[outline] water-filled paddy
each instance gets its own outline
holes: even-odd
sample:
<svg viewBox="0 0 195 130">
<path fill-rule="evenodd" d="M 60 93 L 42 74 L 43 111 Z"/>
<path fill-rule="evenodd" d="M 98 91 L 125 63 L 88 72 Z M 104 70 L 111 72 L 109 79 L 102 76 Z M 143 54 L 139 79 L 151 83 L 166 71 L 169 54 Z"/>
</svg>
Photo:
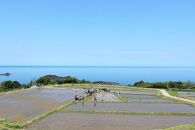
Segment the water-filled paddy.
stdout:
<svg viewBox="0 0 195 130">
<path fill-rule="evenodd" d="M 160 97 L 153 95 L 143 95 L 145 94 L 141 95 L 142 94 L 138 95 L 140 94 L 120 94 L 121 97 L 128 98 L 138 98 L 147 99 L 145 98 L 149 99 L 153 98 L 151 99 L 158 98 Z"/>
<path fill-rule="evenodd" d="M 105 92 L 99 92 L 98 94 L 97 92 L 95 96 L 97 101 L 111 102 L 120 102 L 121 100 L 115 95 L 111 93 Z"/>
<path fill-rule="evenodd" d="M 147 99 L 141 98 L 128 98 L 128 102 L 142 103 L 174 103 L 174 101 L 172 100 L 157 98 L 153 98 L 155 99 L 151 98 L 145 98 Z"/>
<path fill-rule="evenodd" d="M 125 99 L 129 102 L 133 102 L 144 103 L 173 103 L 174 101 L 161 98 L 161 97 L 155 95 L 155 93 L 151 92 L 135 92 L 129 91 L 129 93 L 125 92 L 127 93 L 121 93 L 120 96 Z"/>
<path fill-rule="evenodd" d="M 131 94 L 136 95 L 155 95 L 157 94 L 153 91 L 120 91 L 121 94 L 128 94 L 133 95 Z"/>
<path fill-rule="evenodd" d="M 74 99 L 74 95 L 77 94 L 83 94 L 83 91 L 81 90 L 69 89 L 64 89 L 36 88 L 32 88 L 34 89 L 30 89 L 22 91 L 15 93 L 4 95 L 0 95 L 0 117 L 3 118 L 10 120 L 8 121 L 20 122 L 28 120 L 38 115 L 48 111 L 53 108 L 58 106 L 66 101 Z"/>
<path fill-rule="evenodd" d="M 109 111 L 116 111 L 133 112 L 173 112 L 190 113 L 195 113 L 195 108 L 189 105 L 183 104 L 175 104 L 167 103 L 169 104 L 163 103 L 128 103 L 130 102 L 126 103 L 119 102 L 117 103 L 112 103 L 96 102 L 98 103 L 92 102 L 83 102 L 85 103 L 80 103 L 69 106 L 64 110 L 75 110 L 100 111 L 104 111 L 102 112 Z"/>
<path fill-rule="evenodd" d="M 147 130 L 163 128 L 170 127 L 175 125 L 188 124 L 195 122 L 195 116 L 159 116 L 139 115 L 111 115 L 99 114 L 69 113 L 55 113 L 53 114 L 48 116 L 40 121 L 30 125 L 28 128 L 30 130 L 78 130 L 82 129 L 83 130 Z"/>
<path fill-rule="evenodd" d="M 195 92 L 177 92 L 178 96 L 186 96 L 195 97 Z"/>
</svg>

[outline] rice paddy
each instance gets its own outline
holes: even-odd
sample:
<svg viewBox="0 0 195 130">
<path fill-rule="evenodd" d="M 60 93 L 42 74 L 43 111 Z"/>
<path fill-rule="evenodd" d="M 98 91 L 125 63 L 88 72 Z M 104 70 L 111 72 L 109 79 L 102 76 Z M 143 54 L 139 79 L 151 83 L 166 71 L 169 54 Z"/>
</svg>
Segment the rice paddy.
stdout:
<svg viewBox="0 0 195 130">
<path fill-rule="evenodd" d="M 195 122 L 195 108 L 191 105 L 179 103 L 157 95 L 156 91 L 128 90 L 129 91 L 119 90 L 111 90 L 111 92 L 98 92 L 88 97 L 83 101 L 74 101 L 74 95 L 85 95 L 84 91 L 83 89 L 63 88 L 34 88 L 4 95 L 0 95 L 0 118 L 5 119 L 10 122 L 22 124 L 26 124 L 23 129 L 36 130 L 54 130 L 52 129 L 59 130 L 65 129 L 72 130 L 78 130 L 76 129 L 89 130 L 93 129 L 96 130 L 127 130 L 131 129 L 142 130 L 147 130 L 165 128 L 175 126 L 175 125 L 190 124 Z M 50 113 L 41 116 L 39 115 L 48 112 Z M 37 119 L 31 122 L 30 120 L 35 119 L 33 118 Z M 68 106 L 62 105 L 68 103 Z M 56 111 L 49 112 L 49 111 L 54 110 Z M 95 96 L 96 100 L 93 100 Z"/>
</svg>

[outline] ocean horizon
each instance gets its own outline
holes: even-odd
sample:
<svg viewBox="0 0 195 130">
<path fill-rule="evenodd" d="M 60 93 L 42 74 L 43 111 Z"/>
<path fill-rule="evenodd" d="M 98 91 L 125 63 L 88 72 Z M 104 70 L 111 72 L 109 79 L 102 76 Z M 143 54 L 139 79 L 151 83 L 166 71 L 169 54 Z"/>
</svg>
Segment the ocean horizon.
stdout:
<svg viewBox="0 0 195 130">
<path fill-rule="evenodd" d="M 116 82 L 122 85 L 132 84 L 138 81 L 145 80 L 143 81 L 150 82 L 154 82 L 175 81 L 195 81 L 194 75 L 195 71 L 195 67 L 183 66 L 56 66 L 34 65 L 16 65 L 12 66 L 8 65 L 1 65 L 0 68 L 0 74 L 6 73 L 10 73 L 12 75 L 8 76 L 0 76 L 0 81 L 13 80 L 19 81 L 19 82 L 23 83 L 27 83 L 31 81 L 31 80 L 35 80 L 42 76 L 47 75 L 69 76 L 73 76 L 77 78 L 82 79 L 93 81 L 101 81 Z"/>
</svg>

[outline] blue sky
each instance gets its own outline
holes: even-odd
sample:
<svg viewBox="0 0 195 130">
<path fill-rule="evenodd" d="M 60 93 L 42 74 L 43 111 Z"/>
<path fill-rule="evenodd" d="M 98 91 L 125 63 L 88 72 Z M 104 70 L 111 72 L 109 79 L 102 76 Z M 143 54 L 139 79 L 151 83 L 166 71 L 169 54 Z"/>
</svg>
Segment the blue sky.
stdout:
<svg viewBox="0 0 195 130">
<path fill-rule="evenodd" d="M 0 0 L 0 65 L 72 65 L 76 66 L 81 65 L 112 66 L 185 66 L 195 66 L 195 0 L 16 0 Z"/>
</svg>

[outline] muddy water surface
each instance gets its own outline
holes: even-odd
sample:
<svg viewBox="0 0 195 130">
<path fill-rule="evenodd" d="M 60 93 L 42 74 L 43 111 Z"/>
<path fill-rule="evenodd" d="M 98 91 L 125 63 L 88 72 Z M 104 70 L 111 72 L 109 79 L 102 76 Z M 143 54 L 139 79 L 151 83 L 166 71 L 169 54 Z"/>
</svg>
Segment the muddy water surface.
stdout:
<svg viewBox="0 0 195 130">
<path fill-rule="evenodd" d="M 195 122 L 195 116 L 163 116 L 133 115 L 111 115 L 99 114 L 95 114 L 69 113 L 55 113 L 51 115 L 38 122 L 33 124 L 28 127 L 28 130 L 147 130 L 163 128 L 174 126 L 180 124 L 189 124 Z"/>
<path fill-rule="evenodd" d="M 185 92 L 179 91 L 181 92 L 177 92 L 178 96 L 186 96 L 195 97 L 195 92 Z"/>
<path fill-rule="evenodd" d="M 9 121 L 20 122 L 28 120 L 53 108 L 56 107 L 66 101 L 74 99 L 74 95 L 77 94 L 83 94 L 83 90 L 67 89 L 39 88 L 34 88 L 32 89 L 24 90 L 16 93 L 4 95 L 0 95 L 0 118 L 3 118 L 9 120 Z"/>
<path fill-rule="evenodd" d="M 156 95 L 156 92 L 152 91 L 123 91 L 123 90 L 119 92 L 122 94 L 127 94 L 140 95 Z"/>
<path fill-rule="evenodd" d="M 144 103 L 173 103 L 174 101 L 161 98 L 161 97 L 153 95 L 141 94 L 126 94 L 122 93 L 124 94 L 120 94 L 121 97 L 125 99 L 129 102 L 133 102 Z"/>
<path fill-rule="evenodd" d="M 175 104 L 167 103 L 169 104 L 163 103 L 121 103 L 110 103 L 96 102 L 98 103 L 92 102 L 84 102 L 86 103 L 81 103 L 72 105 L 64 109 L 67 110 L 80 110 L 97 111 L 117 111 L 134 112 L 182 112 L 191 113 L 195 113 L 195 108 L 189 105 L 183 104 Z"/>
</svg>

